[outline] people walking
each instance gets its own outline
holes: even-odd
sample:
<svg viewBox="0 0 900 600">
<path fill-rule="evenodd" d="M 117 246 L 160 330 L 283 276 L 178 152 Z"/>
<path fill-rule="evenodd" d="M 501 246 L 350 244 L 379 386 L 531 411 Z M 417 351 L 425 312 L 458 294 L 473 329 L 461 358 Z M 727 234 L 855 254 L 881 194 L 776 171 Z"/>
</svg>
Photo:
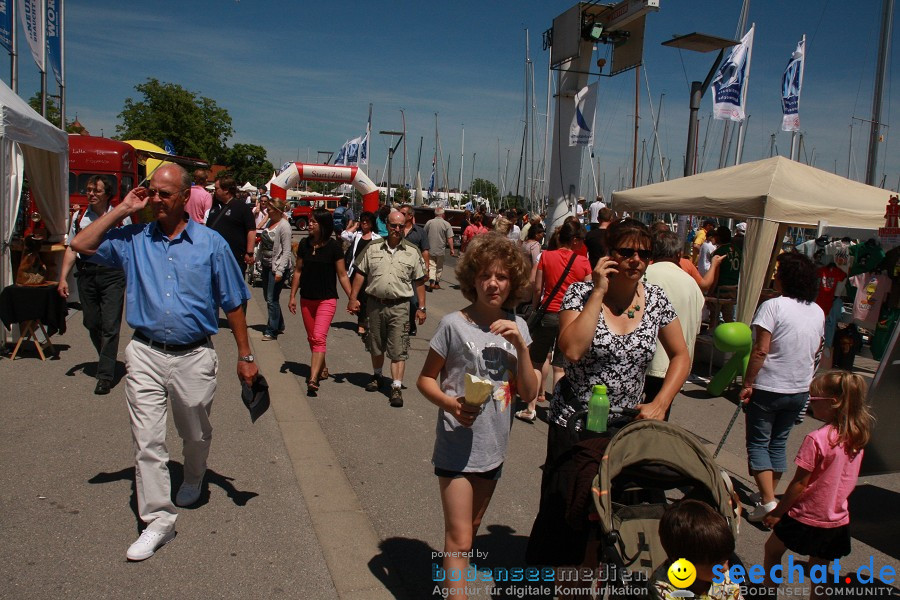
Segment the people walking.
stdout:
<svg viewBox="0 0 900 600">
<path fill-rule="evenodd" d="M 537 378 L 531 367 L 528 352 L 530 337 L 523 318 L 515 316 L 513 310 L 521 295 L 528 290 L 528 269 L 523 256 L 515 243 L 498 234 L 487 234 L 474 240 L 455 271 L 463 294 L 471 304 L 442 318 L 432 340 L 417 385 L 422 394 L 439 408 L 432 461 L 438 481 L 444 514 L 445 532 L 443 568 L 448 574 L 455 570 L 464 571 L 469 565 L 468 555 L 502 471 L 512 422 L 511 415 L 516 391 L 525 398 L 537 395 Z M 476 376 L 490 385 L 481 397 L 466 397 L 466 378 Z M 449 578 L 448 585 L 454 597 L 465 598 L 466 582 Z"/>
<path fill-rule="evenodd" d="M 109 393 L 114 380 L 126 283 L 125 275 L 121 269 L 108 267 L 89 261 L 75 252 L 69 244 L 66 250 L 60 270 L 58 292 L 64 298 L 69 298 L 68 276 L 73 266 L 77 266 L 76 279 L 84 326 L 88 331 L 93 345 L 98 354 L 95 394 L 104 395 Z M 89 178 L 86 187 L 88 206 L 80 217 L 73 218 L 68 238 L 70 244 L 80 231 L 114 208 L 110 203 L 116 191 L 114 178 L 103 175 L 94 175 Z M 131 217 L 125 217 L 121 225 L 131 225 Z"/>
<path fill-rule="evenodd" d="M 388 238 L 370 243 L 356 264 L 347 311 L 355 315 L 360 311 L 359 293 L 365 281 L 365 291 L 368 296 L 366 346 L 371 356 L 373 375 L 365 389 L 372 392 L 380 390 L 385 354 L 391 361 L 391 382 L 390 402 L 393 407 L 403 407 L 402 384 L 409 347 L 409 300 L 414 292 L 418 297 L 418 308 L 415 315 L 419 325 L 426 321 L 426 297 L 423 285 L 413 286 L 423 282 L 425 275 L 424 262 L 418 248 L 403 239 L 403 229 L 406 219 L 398 210 L 388 214 Z"/>
<path fill-rule="evenodd" d="M 280 295 L 286 283 L 286 277 L 291 274 L 294 261 L 291 249 L 292 228 L 284 216 L 286 205 L 284 200 L 276 198 L 268 202 L 268 210 L 269 220 L 260 234 L 259 260 L 261 265 L 263 294 L 267 305 L 267 324 L 262 337 L 264 341 L 274 340 L 286 329 L 280 302 Z"/>
<path fill-rule="evenodd" d="M 71 247 L 94 263 L 124 270 L 128 288 L 126 317 L 135 334 L 125 351 L 127 370 L 125 390 L 134 441 L 137 511 L 146 528 L 125 554 L 129 560 L 145 560 L 174 538 L 177 513 L 172 502 L 166 438 L 167 400 L 171 402 L 174 420 L 184 446 L 184 480 L 175 497 L 175 504 L 186 507 L 199 501 L 212 437 L 210 411 L 216 389 L 218 361 L 210 336 L 218 332 L 218 309 L 223 308 L 238 349 L 237 375 L 243 383 L 253 384 L 258 372 L 249 343 L 242 304 L 251 296 L 231 252 L 221 236 L 183 216 L 191 184 L 190 175 L 179 165 L 166 164 L 154 171 L 148 188 L 136 187 L 117 205 L 72 239 Z M 126 218 L 150 205 L 155 221 L 110 230 Z"/>
<path fill-rule="evenodd" d="M 320 381 L 328 376 L 326 363 L 327 335 L 336 310 L 338 294 L 337 289 L 338 281 L 346 294 L 350 296 L 350 286 L 346 271 L 342 243 L 334 238 L 332 214 L 326 209 L 320 208 L 313 211 L 309 224 L 309 235 L 298 245 L 296 262 L 288 306 L 291 313 L 296 315 L 297 309 L 296 297 L 299 290 L 301 313 L 311 353 L 310 374 L 306 382 L 308 394 L 315 394 L 319 388 Z"/>
<path fill-rule="evenodd" d="M 213 205 L 207 215 L 206 225 L 220 234 L 228 244 L 241 271 L 242 275 L 246 272 L 246 267 L 255 261 L 254 252 L 256 240 L 256 224 L 252 209 L 245 201 L 237 196 L 237 182 L 233 177 L 225 175 L 216 178 Z"/>
<path fill-rule="evenodd" d="M 349 244 L 345 260 L 348 279 L 352 281 L 358 258 L 371 241 L 382 238 L 374 230 L 376 217 L 374 213 L 365 210 L 360 216 L 359 220 L 354 222 L 341 233 L 341 238 Z M 364 283 L 358 294 L 358 299 L 360 303 L 360 310 L 357 315 L 357 335 L 365 336 L 367 330 L 366 319 L 366 307 L 367 297 Z"/>
<path fill-rule="evenodd" d="M 450 257 L 455 256 L 453 228 L 444 217 L 444 211 L 443 207 L 437 207 L 433 218 L 428 221 L 424 227 L 429 244 L 428 279 L 426 290 L 441 289 L 440 283 L 442 276 L 445 256 L 448 245 Z"/>
</svg>

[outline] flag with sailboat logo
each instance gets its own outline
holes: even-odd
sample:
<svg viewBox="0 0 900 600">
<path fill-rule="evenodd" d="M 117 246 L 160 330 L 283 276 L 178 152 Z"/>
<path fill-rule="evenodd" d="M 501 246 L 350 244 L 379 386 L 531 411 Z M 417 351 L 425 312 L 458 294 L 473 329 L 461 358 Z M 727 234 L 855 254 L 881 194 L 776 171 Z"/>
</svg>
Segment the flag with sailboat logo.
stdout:
<svg viewBox="0 0 900 600">
<path fill-rule="evenodd" d="M 782 131 L 798 132 L 800 127 L 799 116 L 799 101 L 802 85 L 805 60 L 805 35 L 798 44 L 787 65 L 783 75 L 782 84 L 782 100 L 783 114 Z"/>
<path fill-rule="evenodd" d="M 355 166 L 359 164 L 367 164 L 368 156 L 368 135 L 349 140 L 343 145 L 333 163 L 334 165 L 349 166 Z"/>
<path fill-rule="evenodd" d="M 755 24 L 743 37 L 740 44 L 734 47 L 728 57 L 719 68 L 712 82 L 713 92 L 713 115 L 715 119 L 727 119 L 739 122 L 744 120 L 746 99 L 750 70 Z"/>
<path fill-rule="evenodd" d="M 598 81 L 581 89 L 575 96 L 575 112 L 570 126 L 569 147 L 580 145 L 589 146 L 593 144 L 594 136 L 594 125 L 597 100 Z"/>
</svg>

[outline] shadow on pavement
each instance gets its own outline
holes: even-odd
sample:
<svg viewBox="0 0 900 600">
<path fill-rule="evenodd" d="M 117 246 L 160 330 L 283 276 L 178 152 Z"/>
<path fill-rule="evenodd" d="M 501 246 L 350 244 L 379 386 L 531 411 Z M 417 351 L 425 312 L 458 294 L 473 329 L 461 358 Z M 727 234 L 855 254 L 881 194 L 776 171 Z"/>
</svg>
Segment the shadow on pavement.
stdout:
<svg viewBox="0 0 900 600">
<path fill-rule="evenodd" d="M 852 537 L 894 558 L 900 557 L 900 538 L 897 534 L 900 529 L 900 516 L 895 509 L 900 505 L 900 494 L 871 484 L 858 485 L 849 498 L 849 509 L 852 516 L 851 525 L 851 531 Z M 889 507 L 896 507 L 892 510 L 884 510 Z"/>
<path fill-rule="evenodd" d="M 79 363 L 73 366 L 65 372 L 65 375 L 71 377 L 80 372 L 89 377 L 96 377 L 98 364 L 96 361 Z M 113 381 L 113 386 L 117 385 L 124 377 L 126 373 L 125 363 L 121 361 L 116 361 L 114 378 Z"/>
<path fill-rule="evenodd" d="M 210 495 L 208 486 L 213 484 L 221 488 L 236 506 L 244 506 L 253 498 L 259 495 L 257 492 L 237 490 L 231 482 L 235 479 L 218 473 L 211 469 L 207 469 L 201 494 L 200 500 L 190 507 L 186 507 L 188 510 L 202 506 L 208 503 Z M 95 484 L 111 483 L 121 481 L 131 481 L 131 494 L 129 500 L 129 506 L 135 517 L 139 531 L 143 529 L 143 525 L 138 514 L 136 490 L 134 482 L 135 478 L 135 467 L 130 467 L 114 472 L 101 472 L 90 478 L 87 483 Z M 168 465 L 171 481 L 172 501 L 183 480 L 183 465 L 175 461 L 169 461 Z M 179 507 L 180 511 L 185 508 Z"/>
</svg>

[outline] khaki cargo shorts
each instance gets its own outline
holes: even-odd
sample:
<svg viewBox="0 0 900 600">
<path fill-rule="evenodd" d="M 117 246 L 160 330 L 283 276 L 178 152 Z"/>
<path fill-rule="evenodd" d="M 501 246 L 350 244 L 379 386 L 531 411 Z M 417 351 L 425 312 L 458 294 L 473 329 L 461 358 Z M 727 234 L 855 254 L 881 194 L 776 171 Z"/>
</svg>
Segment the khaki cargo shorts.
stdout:
<svg viewBox="0 0 900 600">
<path fill-rule="evenodd" d="M 383 304 L 373 297 L 369 296 L 366 309 L 367 313 L 368 329 L 366 337 L 366 348 L 372 356 L 379 356 L 385 353 L 391 361 L 408 361 L 409 339 L 409 304 L 408 300 L 392 306 Z"/>
</svg>

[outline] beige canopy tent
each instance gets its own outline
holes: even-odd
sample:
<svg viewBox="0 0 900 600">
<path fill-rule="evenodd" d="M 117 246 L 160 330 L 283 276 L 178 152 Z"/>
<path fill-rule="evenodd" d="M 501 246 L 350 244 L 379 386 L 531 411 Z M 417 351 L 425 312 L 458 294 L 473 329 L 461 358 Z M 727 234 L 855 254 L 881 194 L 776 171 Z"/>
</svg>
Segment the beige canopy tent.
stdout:
<svg viewBox="0 0 900 600">
<path fill-rule="evenodd" d="M 884 214 L 891 192 L 860 183 L 781 157 L 767 159 L 620 192 L 613 193 L 613 205 L 616 211 L 669 212 L 746 220 L 748 224 L 738 297 L 738 320 L 750 324 L 771 263 L 779 250 L 775 241 L 782 239 L 788 226 L 815 227 L 822 221 L 841 226 L 873 230 L 884 225 Z"/>
</svg>

